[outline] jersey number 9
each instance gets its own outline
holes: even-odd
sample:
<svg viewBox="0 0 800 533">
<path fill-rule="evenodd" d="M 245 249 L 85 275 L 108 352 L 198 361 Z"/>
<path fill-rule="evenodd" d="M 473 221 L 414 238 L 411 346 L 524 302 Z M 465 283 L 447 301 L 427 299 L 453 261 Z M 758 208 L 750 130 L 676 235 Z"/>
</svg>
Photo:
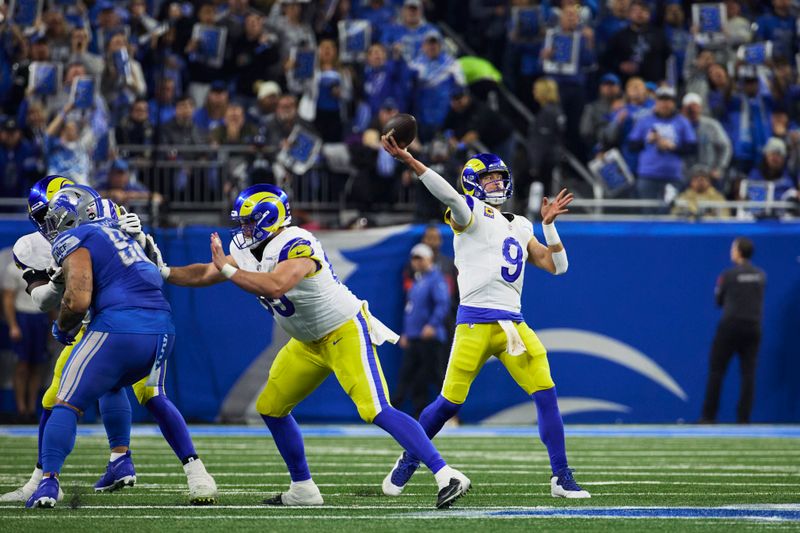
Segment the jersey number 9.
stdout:
<svg viewBox="0 0 800 533">
<path fill-rule="evenodd" d="M 516 282 L 523 270 L 523 251 L 519 242 L 512 237 L 508 237 L 503 243 L 502 253 L 505 260 L 513 269 L 509 267 L 501 267 L 501 274 L 504 280 L 510 283 Z"/>
</svg>

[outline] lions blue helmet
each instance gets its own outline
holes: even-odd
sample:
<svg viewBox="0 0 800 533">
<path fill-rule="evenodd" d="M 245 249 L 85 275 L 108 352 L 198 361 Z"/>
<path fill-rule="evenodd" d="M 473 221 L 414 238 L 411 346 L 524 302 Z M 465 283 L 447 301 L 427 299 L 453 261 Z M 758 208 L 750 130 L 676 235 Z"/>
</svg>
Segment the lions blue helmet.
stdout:
<svg viewBox="0 0 800 533">
<path fill-rule="evenodd" d="M 58 191 L 67 186 L 76 185 L 75 181 L 68 177 L 57 175 L 50 175 L 41 179 L 34 184 L 30 191 L 28 199 L 28 215 L 31 222 L 36 227 L 38 231 L 44 235 L 45 231 L 44 226 L 44 218 L 47 212 L 49 202 Z"/>
<path fill-rule="evenodd" d="M 461 178 L 462 189 L 465 195 L 472 196 L 489 204 L 499 206 L 511 197 L 513 193 L 513 185 L 511 172 L 501 158 L 496 155 L 488 153 L 482 153 L 476 155 L 467 161 L 462 171 Z M 491 173 L 500 173 L 500 178 L 481 185 L 480 178 Z"/>
<path fill-rule="evenodd" d="M 231 219 L 239 225 L 231 230 L 233 243 L 240 249 L 254 248 L 272 236 L 281 228 L 289 225 L 291 221 L 291 212 L 287 194 L 281 189 L 275 186 L 267 184 L 257 184 L 244 189 L 237 198 L 231 212 Z"/>
</svg>

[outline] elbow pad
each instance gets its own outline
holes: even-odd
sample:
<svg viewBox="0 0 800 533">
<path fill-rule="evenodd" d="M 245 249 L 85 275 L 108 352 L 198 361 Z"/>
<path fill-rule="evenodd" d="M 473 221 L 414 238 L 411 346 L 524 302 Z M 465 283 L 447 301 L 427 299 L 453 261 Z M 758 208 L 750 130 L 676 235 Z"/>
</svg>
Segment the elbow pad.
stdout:
<svg viewBox="0 0 800 533">
<path fill-rule="evenodd" d="M 565 273 L 568 269 L 568 260 L 567 255 L 565 250 L 560 250 L 562 251 L 552 253 L 553 262 L 555 266 L 555 270 L 554 274 L 559 275 Z"/>
<path fill-rule="evenodd" d="M 42 312 L 46 312 L 57 307 L 59 304 L 63 294 L 63 285 L 57 285 L 51 281 L 49 283 L 32 289 L 30 294 L 34 303 Z"/>
</svg>

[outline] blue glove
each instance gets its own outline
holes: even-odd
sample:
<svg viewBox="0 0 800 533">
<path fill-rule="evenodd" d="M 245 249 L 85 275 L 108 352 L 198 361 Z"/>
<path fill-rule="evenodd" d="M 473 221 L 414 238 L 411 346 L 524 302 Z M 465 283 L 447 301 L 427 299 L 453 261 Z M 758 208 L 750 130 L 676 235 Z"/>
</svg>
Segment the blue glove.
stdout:
<svg viewBox="0 0 800 533">
<path fill-rule="evenodd" d="M 68 332 L 62 331 L 58 326 L 57 321 L 54 321 L 52 328 L 52 335 L 58 342 L 67 346 L 74 344 L 75 340 L 75 336 Z"/>
</svg>

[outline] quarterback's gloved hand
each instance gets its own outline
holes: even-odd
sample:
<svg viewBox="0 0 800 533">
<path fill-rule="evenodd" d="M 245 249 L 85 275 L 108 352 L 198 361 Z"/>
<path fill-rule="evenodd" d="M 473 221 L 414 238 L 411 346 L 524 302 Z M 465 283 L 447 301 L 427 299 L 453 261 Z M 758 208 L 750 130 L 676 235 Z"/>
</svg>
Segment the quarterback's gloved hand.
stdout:
<svg viewBox="0 0 800 533">
<path fill-rule="evenodd" d="M 62 331 L 59 327 L 56 320 L 55 322 L 54 320 L 52 328 L 52 335 L 58 342 L 67 346 L 74 344 L 75 340 L 75 336 L 70 332 L 66 331 Z"/>
</svg>

